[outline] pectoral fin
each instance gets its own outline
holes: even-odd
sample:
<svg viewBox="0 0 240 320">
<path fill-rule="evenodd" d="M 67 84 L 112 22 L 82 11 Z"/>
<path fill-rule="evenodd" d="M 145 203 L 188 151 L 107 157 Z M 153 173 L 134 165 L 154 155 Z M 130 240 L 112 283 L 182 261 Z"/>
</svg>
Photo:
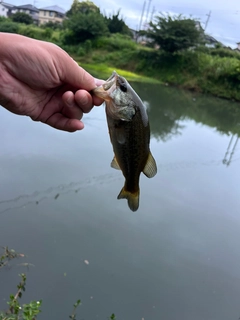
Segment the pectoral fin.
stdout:
<svg viewBox="0 0 240 320">
<path fill-rule="evenodd" d="M 118 170 L 122 170 L 121 169 L 119 165 L 115 156 L 114 157 L 111 163 L 111 167 Z"/>
<path fill-rule="evenodd" d="M 155 160 L 152 155 L 150 151 L 148 157 L 148 158 L 145 166 L 143 172 L 148 178 L 154 177 L 156 175 L 157 171 L 157 166 Z"/>
</svg>

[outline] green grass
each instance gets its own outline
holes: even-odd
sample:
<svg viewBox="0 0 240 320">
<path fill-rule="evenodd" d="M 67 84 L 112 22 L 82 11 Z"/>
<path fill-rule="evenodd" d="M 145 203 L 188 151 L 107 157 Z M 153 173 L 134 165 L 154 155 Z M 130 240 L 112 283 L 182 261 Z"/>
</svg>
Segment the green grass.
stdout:
<svg viewBox="0 0 240 320">
<path fill-rule="evenodd" d="M 100 78 L 105 79 L 109 78 L 112 73 L 114 70 L 120 75 L 124 77 L 129 81 L 139 82 L 152 83 L 156 84 L 158 83 L 162 83 L 159 80 L 145 76 L 137 74 L 136 73 L 121 69 L 114 67 L 108 66 L 105 64 L 96 64 L 82 63 L 78 61 L 79 65 L 81 66 L 94 76 Z"/>
</svg>

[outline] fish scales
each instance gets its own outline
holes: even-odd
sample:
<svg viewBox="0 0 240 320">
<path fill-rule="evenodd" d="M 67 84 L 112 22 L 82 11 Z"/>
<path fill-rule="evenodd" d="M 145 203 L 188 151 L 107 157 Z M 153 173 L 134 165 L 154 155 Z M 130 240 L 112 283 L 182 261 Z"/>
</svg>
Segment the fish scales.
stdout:
<svg viewBox="0 0 240 320">
<path fill-rule="evenodd" d="M 126 180 L 126 189 L 134 193 L 138 191 L 139 187 L 139 177 L 145 166 L 148 157 L 149 151 L 149 142 L 150 138 L 149 125 L 145 128 L 142 124 L 140 112 L 136 112 L 131 122 L 119 120 L 112 119 L 108 114 L 106 108 L 108 127 L 109 125 L 109 132 L 111 139 L 115 156 L 120 167 Z M 124 137 L 125 143 L 121 143 L 121 141 Z"/>
<path fill-rule="evenodd" d="M 142 101 L 126 80 L 115 72 L 111 76 L 103 85 L 98 87 L 93 90 L 93 94 L 105 100 L 106 104 L 106 113 L 109 130 L 110 138 L 113 147 L 114 155 L 111 165 L 113 168 L 121 170 L 125 178 L 125 183 L 117 198 L 120 199 L 127 199 L 129 208 L 133 211 L 137 210 L 139 206 L 139 196 L 140 192 L 139 185 L 139 178 L 142 171 L 149 178 L 154 177 L 157 172 L 157 168 L 156 163 L 150 151 L 149 142 L 150 144 L 150 129 L 146 109 Z"/>
</svg>

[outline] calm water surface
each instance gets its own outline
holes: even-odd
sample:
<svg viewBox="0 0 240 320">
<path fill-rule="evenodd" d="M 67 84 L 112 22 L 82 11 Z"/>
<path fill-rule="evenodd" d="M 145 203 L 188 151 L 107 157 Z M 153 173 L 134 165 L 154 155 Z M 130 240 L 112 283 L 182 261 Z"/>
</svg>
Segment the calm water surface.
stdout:
<svg viewBox="0 0 240 320">
<path fill-rule="evenodd" d="M 238 104 L 217 99 L 204 97 L 165 87 L 134 84 L 135 88 L 147 105 L 152 130 L 151 149 L 158 165 L 158 175 L 150 180 L 142 174 L 140 208 L 135 214 L 128 209 L 127 201 L 115 199 L 123 185 L 122 173 L 109 167 L 113 154 L 109 139 L 104 108 L 98 107 L 85 117 L 85 129 L 81 132 L 71 134 L 57 131 L 24 117 L 16 116 L 0 108 L 0 135 L 1 139 L 0 170 L 0 245 L 12 248 L 28 256 L 24 259 L 12 261 L 10 269 L 2 269 L 0 273 L 0 309 L 4 308 L 9 294 L 15 292 L 20 272 L 27 272 L 27 289 L 21 302 L 37 299 L 43 299 L 41 319 L 67 319 L 76 300 L 81 298 L 82 304 L 78 310 L 77 319 L 106 319 L 114 312 L 119 320 L 237 320 L 240 315 L 240 147 L 238 141 L 240 113 Z M 25 261 L 34 265 L 29 270 L 19 264 Z"/>
</svg>

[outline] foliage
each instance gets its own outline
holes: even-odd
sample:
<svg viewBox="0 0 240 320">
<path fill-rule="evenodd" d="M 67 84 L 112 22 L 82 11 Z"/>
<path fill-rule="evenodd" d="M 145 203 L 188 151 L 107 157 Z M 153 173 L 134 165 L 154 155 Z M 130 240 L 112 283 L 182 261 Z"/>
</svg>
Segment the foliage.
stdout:
<svg viewBox="0 0 240 320">
<path fill-rule="evenodd" d="M 224 57 L 235 58 L 240 60 L 240 53 L 226 48 L 221 48 L 221 47 L 219 48 L 213 48 L 209 50 L 209 53 L 214 56 Z"/>
<path fill-rule="evenodd" d="M 76 311 L 77 307 L 81 304 L 81 300 L 80 299 L 78 300 L 77 301 L 73 306 L 74 308 L 71 315 L 69 317 L 70 319 L 75 320 L 76 320 Z"/>
<path fill-rule="evenodd" d="M 132 34 L 130 30 L 126 24 L 125 23 L 123 19 L 119 17 L 120 13 L 120 8 L 117 12 L 117 14 L 114 14 L 114 13 L 108 17 L 105 17 L 106 22 L 110 33 L 116 33 L 125 34 L 131 36 L 132 36 Z"/>
<path fill-rule="evenodd" d="M 40 310 L 42 301 L 32 301 L 29 303 L 20 305 L 19 300 L 22 296 L 22 295 L 26 288 L 26 275 L 23 273 L 18 275 L 22 278 L 20 282 L 17 286 L 17 291 L 15 295 L 11 294 L 7 302 L 8 306 L 8 311 L 0 311 L 0 320 L 36 320 L 38 315 L 42 311 Z M 17 253 L 14 249 L 8 249 L 8 247 L 0 247 L 3 249 L 3 253 L 0 256 L 0 269 L 4 267 L 9 266 L 10 261 L 15 258 L 23 257 L 26 255 Z M 81 303 L 81 301 L 79 298 L 73 306 L 73 310 L 69 318 L 75 320 L 76 320 L 76 310 Z M 116 317 L 113 313 L 109 318 L 109 320 L 116 320 Z M 32 264 L 25 263 L 21 265 L 29 266 Z"/>
<path fill-rule="evenodd" d="M 106 37 L 107 36 L 97 38 L 94 42 L 93 40 L 93 47 L 96 48 L 100 49 L 100 48 L 111 51 L 111 50 L 115 50 L 130 49 L 135 50 L 136 48 L 136 43 L 130 39 L 131 38 L 125 35 L 119 34 L 115 33 L 117 34 L 111 34 L 110 36 Z"/>
<path fill-rule="evenodd" d="M 0 320 L 35 320 L 37 316 L 41 311 L 40 309 L 42 301 L 31 301 L 30 303 L 21 305 L 18 300 L 22 297 L 22 292 L 25 291 L 26 279 L 26 275 L 24 274 L 20 274 L 21 280 L 17 287 L 17 293 L 14 295 L 11 294 L 8 302 L 6 303 L 9 305 L 9 309 L 5 312 L 0 312 Z"/>
<path fill-rule="evenodd" d="M 0 16 L 0 23 L 3 22 L 9 21 L 9 19 L 4 16 Z"/>
<path fill-rule="evenodd" d="M 6 20 L 6 21 L 1 22 L 0 20 L 0 32 L 14 33 L 18 33 L 19 28 L 19 24 L 17 23 Z"/>
<path fill-rule="evenodd" d="M 53 30 L 62 29 L 62 24 L 61 24 L 58 22 L 49 21 L 45 23 L 40 26 L 40 27 L 44 29 L 49 28 Z"/>
<path fill-rule="evenodd" d="M 91 12 L 100 14 L 100 11 L 98 7 L 92 2 L 88 0 L 86 1 L 73 0 L 72 6 L 71 7 L 69 11 L 68 10 L 66 14 L 69 18 L 70 17 L 76 14 L 80 13 L 84 14 L 88 14 L 91 13 Z"/>
<path fill-rule="evenodd" d="M 49 29 L 50 28 L 45 29 L 39 28 L 35 26 L 29 26 L 21 25 L 19 28 L 19 29 L 18 33 L 25 36 L 30 37 L 34 39 L 43 40 L 50 40 L 53 30 Z"/>
<path fill-rule="evenodd" d="M 11 17 L 12 21 L 15 22 L 23 23 L 28 25 L 33 23 L 33 20 L 31 16 L 30 15 L 23 12 L 17 12 L 11 15 Z"/>
<path fill-rule="evenodd" d="M 35 320 L 37 316 L 41 311 L 40 309 L 42 301 L 31 301 L 30 303 L 21 305 L 18 300 L 22 297 L 22 293 L 25 291 L 26 281 L 26 276 L 23 272 L 21 275 L 20 273 L 21 280 L 17 287 L 17 291 L 15 295 L 11 294 L 7 303 L 8 305 L 8 311 L 0 311 L 0 320 Z M 8 249 L 8 247 L 2 247 L 3 251 L 0 257 L 0 269 L 4 267 L 9 266 L 11 260 L 15 258 L 24 257 L 24 254 L 20 254 L 16 252 L 16 251 L 12 249 Z M 27 263 L 23 265 L 29 266 L 30 264 Z"/>
<path fill-rule="evenodd" d="M 78 13 L 74 15 L 69 19 L 65 21 L 64 25 L 67 29 L 63 37 L 63 44 L 78 44 L 83 42 L 87 40 L 91 40 L 103 35 L 107 34 L 108 30 L 103 16 L 99 13 L 91 12 L 87 14 L 82 13 Z"/>
<path fill-rule="evenodd" d="M 165 16 L 163 14 L 155 17 L 156 23 L 150 22 L 150 28 L 144 33 L 147 37 L 152 39 L 155 44 L 160 46 L 161 49 L 169 53 L 172 53 L 194 47 L 203 41 L 203 32 L 200 27 L 199 30 L 196 26 L 196 20 L 188 18 L 183 17 L 182 15 L 174 16 L 173 17 L 169 15 Z"/>
</svg>

